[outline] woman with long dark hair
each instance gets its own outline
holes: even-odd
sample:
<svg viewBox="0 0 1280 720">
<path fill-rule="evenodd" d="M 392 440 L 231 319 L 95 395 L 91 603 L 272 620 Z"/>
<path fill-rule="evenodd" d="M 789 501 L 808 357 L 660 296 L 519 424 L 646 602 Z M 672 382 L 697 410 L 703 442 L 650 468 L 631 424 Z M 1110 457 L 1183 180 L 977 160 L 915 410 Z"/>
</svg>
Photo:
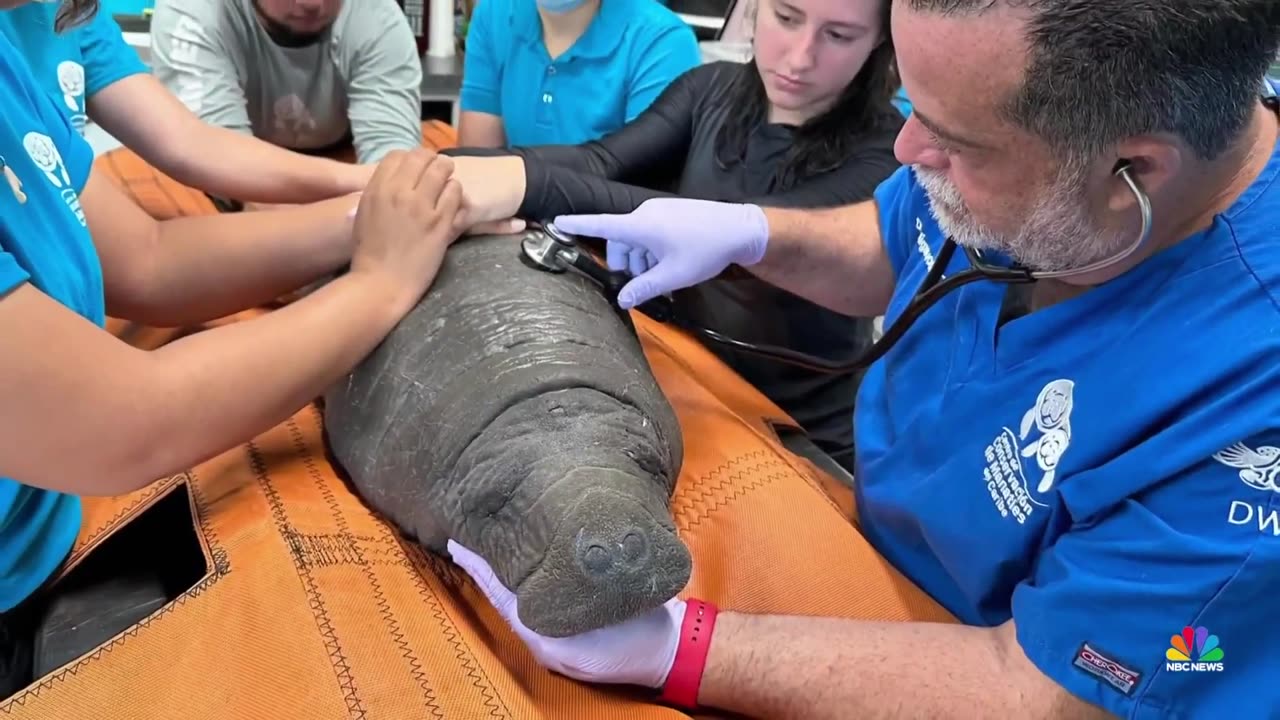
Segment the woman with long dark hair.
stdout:
<svg viewBox="0 0 1280 720">
<path fill-rule="evenodd" d="M 647 199 L 666 195 L 809 208 L 845 205 L 866 198 L 897 168 L 892 145 L 904 118 L 892 103 L 897 86 L 887 0 L 760 0 L 753 17 L 752 60 L 705 64 L 681 76 L 638 119 L 600 140 L 579 145 L 447 150 L 456 157 L 458 170 L 475 220 L 515 215 L 535 221 L 564 214 L 631 212 Z M 684 318 L 736 338 L 835 359 L 852 356 L 871 341 L 872 319 L 840 316 L 741 271 L 733 271 L 676 295 L 676 306 Z M 860 373 L 828 375 L 712 346 L 714 351 L 795 419 L 819 447 L 847 469 L 853 468 L 852 410 Z"/>
</svg>

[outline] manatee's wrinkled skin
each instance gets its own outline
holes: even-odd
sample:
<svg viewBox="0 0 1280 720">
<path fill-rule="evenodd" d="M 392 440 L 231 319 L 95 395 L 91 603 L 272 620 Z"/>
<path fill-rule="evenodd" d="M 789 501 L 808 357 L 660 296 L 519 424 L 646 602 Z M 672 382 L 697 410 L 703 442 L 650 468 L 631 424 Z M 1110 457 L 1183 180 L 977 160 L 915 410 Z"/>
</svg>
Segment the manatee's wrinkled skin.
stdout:
<svg viewBox="0 0 1280 720">
<path fill-rule="evenodd" d="M 518 260 L 518 237 L 484 236 L 459 240 L 448 252 L 442 270 L 424 299 L 359 367 L 325 396 L 326 430 L 331 451 L 365 501 L 408 535 L 440 553 L 449 537 L 485 557 L 504 583 L 516 593 L 520 619 L 534 632 L 559 638 L 617 623 L 661 604 L 684 588 L 692 568 L 689 553 L 675 531 L 668 504 L 682 460 L 683 446 L 677 419 L 653 377 L 631 327 L 594 284 L 575 273 L 554 274 L 532 269 Z"/>
</svg>

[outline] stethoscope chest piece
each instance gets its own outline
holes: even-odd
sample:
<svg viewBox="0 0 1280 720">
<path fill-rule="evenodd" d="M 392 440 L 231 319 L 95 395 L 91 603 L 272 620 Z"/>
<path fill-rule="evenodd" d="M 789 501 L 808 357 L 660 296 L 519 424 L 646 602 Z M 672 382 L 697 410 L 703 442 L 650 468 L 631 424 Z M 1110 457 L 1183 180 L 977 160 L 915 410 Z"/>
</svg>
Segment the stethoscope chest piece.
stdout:
<svg viewBox="0 0 1280 720">
<path fill-rule="evenodd" d="M 562 247 L 542 230 L 531 230 L 522 238 L 520 258 L 523 263 L 529 267 L 538 270 L 555 273 L 562 273 L 567 269 L 567 264 L 561 254 Z"/>
</svg>

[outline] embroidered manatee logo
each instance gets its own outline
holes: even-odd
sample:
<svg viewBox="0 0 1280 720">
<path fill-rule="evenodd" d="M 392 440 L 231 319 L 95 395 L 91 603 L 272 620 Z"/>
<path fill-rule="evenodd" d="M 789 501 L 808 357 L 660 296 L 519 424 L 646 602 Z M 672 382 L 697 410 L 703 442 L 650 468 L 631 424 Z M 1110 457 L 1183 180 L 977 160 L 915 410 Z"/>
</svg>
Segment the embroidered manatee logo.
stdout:
<svg viewBox="0 0 1280 720">
<path fill-rule="evenodd" d="M 1020 455 L 1027 458 L 1034 457 L 1043 474 L 1037 488 L 1037 492 L 1043 494 L 1052 488 L 1058 466 L 1069 445 L 1071 437 L 1070 417 L 1073 406 L 1073 396 L 1074 382 L 1067 379 L 1059 379 L 1046 384 L 1039 395 L 1035 406 L 1026 412 L 1022 420 L 1019 439 L 1024 445 Z M 1040 436 L 1029 443 L 1025 443 L 1033 430 L 1039 431 Z"/>
</svg>

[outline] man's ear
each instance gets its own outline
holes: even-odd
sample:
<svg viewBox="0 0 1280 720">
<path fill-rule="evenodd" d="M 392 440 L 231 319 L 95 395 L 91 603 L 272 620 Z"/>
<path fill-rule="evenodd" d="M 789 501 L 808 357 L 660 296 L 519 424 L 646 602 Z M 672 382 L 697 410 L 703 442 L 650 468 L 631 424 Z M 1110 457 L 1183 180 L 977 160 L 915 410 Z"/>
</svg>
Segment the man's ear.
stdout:
<svg viewBox="0 0 1280 720">
<path fill-rule="evenodd" d="M 1127 168 L 1130 176 L 1140 189 L 1149 196 L 1156 195 L 1176 177 L 1185 161 L 1184 149 L 1171 140 L 1159 137 L 1143 136 L 1124 141 L 1116 147 L 1117 160 L 1112 170 L 1113 175 L 1108 186 L 1108 207 L 1112 212 L 1123 213 L 1132 211 L 1138 203 L 1132 191 L 1119 172 L 1122 167 Z"/>
</svg>

